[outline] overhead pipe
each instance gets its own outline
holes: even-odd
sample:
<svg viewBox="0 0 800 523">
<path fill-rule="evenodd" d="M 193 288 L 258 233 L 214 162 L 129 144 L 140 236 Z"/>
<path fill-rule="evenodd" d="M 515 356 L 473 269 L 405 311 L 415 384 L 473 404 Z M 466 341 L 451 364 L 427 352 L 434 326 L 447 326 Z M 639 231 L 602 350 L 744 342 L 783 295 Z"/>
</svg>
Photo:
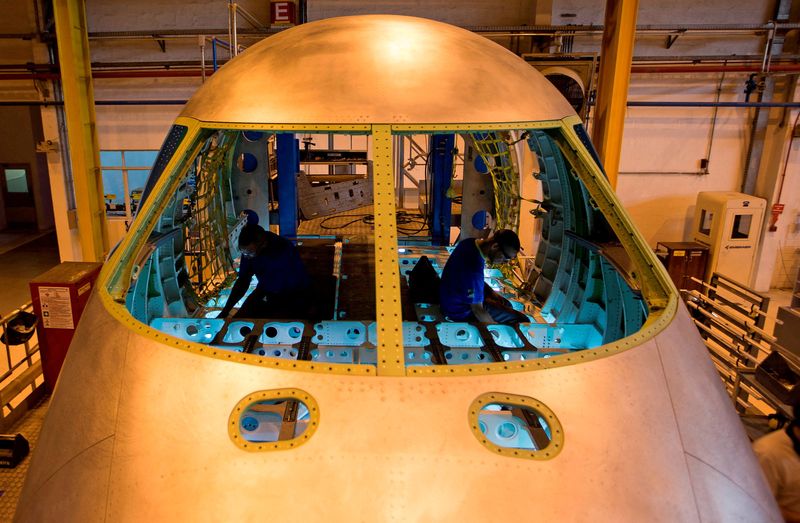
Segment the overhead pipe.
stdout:
<svg viewBox="0 0 800 523">
<path fill-rule="evenodd" d="M 661 56 L 645 55 L 634 56 L 633 63 L 643 66 L 669 65 L 679 67 L 700 67 L 704 64 L 710 64 L 714 67 L 718 67 L 724 64 L 730 65 L 735 64 L 739 66 L 749 66 L 762 62 L 763 54 L 750 54 L 748 55 L 666 55 Z M 123 69 L 142 68 L 163 68 L 192 67 L 198 64 L 197 60 L 160 60 L 156 61 L 116 61 L 110 62 L 92 61 L 93 70 L 99 70 L 115 68 Z M 58 67 L 50 63 L 14 62 L 0 64 L 0 70 L 6 70 L 40 72 L 57 71 Z M 772 64 L 800 65 L 800 54 L 794 53 L 782 53 L 772 57 Z M 213 39 L 211 35 L 203 35 L 208 43 Z"/>
<path fill-rule="evenodd" d="M 775 30 L 771 28 L 768 32 L 767 42 L 765 48 L 764 55 L 763 53 L 762 67 L 760 72 L 764 73 L 770 70 L 770 67 L 772 55 L 772 50 L 775 38 Z M 782 51 L 782 44 L 779 49 Z"/>
<path fill-rule="evenodd" d="M 724 32 L 765 32 L 770 30 L 785 31 L 800 28 L 800 23 L 767 23 L 765 24 L 696 24 L 672 25 L 645 24 L 636 26 L 636 33 L 683 33 L 702 32 L 707 33 Z M 566 32 L 570 34 L 589 33 L 602 33 L 606 27 L 602 24 L 579 24 L 577 25 L 534 25 L 512 26 L 461 26 L 462 28 L 476 33 L 494 36 L 519 36 L 523 33 L 531 33 L 531 35 L 550 34 L 557 32 Z M 123 31 L 89 32 L 89 40 L 99 39 L 160 38 L 195 37 L 201 34 L 212 35 L 228 35 L 228 28 L 203 28 L 201 29 L 176 29 L 153 31 Z M 279 32 L 290 27 L 275 26 L 263 29 L 241 30 L 239 34 L 247 36 L 262 36 Z M 0 38 L 24 38 L 29 39 L 37 35 L 34 33 L 0 33 Z"/>
<path fill-rule="evenodd" d="M 217 55 L 217 39 L 213 37 L 211 41 L 212 45 L 212 72 L 216 72 L 218 70 Z"/>
<path fill-rule="evenodd" d="M 710 162 L 713 144 L 716 125 L 719 110 L 719 106 L 715 106 L 713 110 L 706 150 L 706 154 L 703 160 L 701 160 L 701 169 L 705 174 L 709 173 Z M 715 95 L 714 103 L 719 103 L 722 93 L 722 89 L 725 79 L 725 71 L 720 76 Z"/>
<path fill-rule="evenodd" d="M 689 101 L 685 102 L 675 101 L 628 101 L 627 106 L 632 107 L 674 107 L 697 108 L 701 107 L 705 108 L 714 107 L 741 108 L 795 108 L 800 107 L 800 102 L 693 102 Z"/>
<path fill-rule="evenodd" d="M 694 56 L 634 57 L 634 62 L 662 62 L 631 66 L 631 73 L 644 74 L 697 73 L 762 73 L 763 56 L 750 55 L 734 57 L 718 56 Z M 92 71 L 93 77 L 106 78 L 190 76 L 202 76 L 202 58 L 200 69 L 192 69 L 198 64 L 195 60 L 140 62 L 94 62 Z M 0 80 L 51 79 L 58 79 L 57 68 L 50 64 L 20 63 L 0 64 Z M 800 73 L 800 55 L 784 55 L 779 60 L 772 57 L 768 74 L 777 73 Z M 223 39 L 201 36 L 212 43 L 212 62 L 217 63 L 216 44 L 229 50 L 233 47 Z M 697 65 L 699 61 L 716 62 L 725 62 L 711 65 Z M 693 62 L 676 64 L 674 62 Z"/>
<path fill-rule="evenodd" d="M 93 72 L 111 69 L 142 69 L 163 68 L 167 69 L 174 68 L 190 68 L 198 65 L 198 60 L 179 60 L 169 61 L 164 60 L 160 61 L 126 61 L 104 62 L 93 61 L 91 64 Z M 10 63 L 0 64 L 0 71 L 23 72 L 58 72 L 59 69 L 57 65 L 50 63 L 37 63 L 27 62 L 21 63 Z"/>
<path fill-rule="evenodd" d="M 164 70 L 135 70 L 113 71 L 100 71 L 92 72 L 92 78 L 98 78 L 111 79 L 118 78 L 155 78 L 178 77 L 202 77 L 203 72 L 202 69 L 168 69 Z M 62 77 L 57 73 L 0 73 L 0 81 L 5 80 L 58 80 Z"/>
<path fill-rule="evenodd" d="M 229 0 L 228 3 L 228 38 L 227 42 L 234 42 L 233 38 L 231 26 L 232 26 L 232 22 L 231 18 L 233 15 L 232 4 L 232 0 Z M 233 58 L 235 53 L 231 47 L 228 48 L 229 54 L 229 58 Z"/>
<path fill-rule="evenodd" d="M 690 108 L 755 108 L 759 107 L 766 108 L 774 107 L 779 108 L 800 108 L 800 102 L 686 102 L 664 101 L 628 101 L 626 105 L 630 107 L 660 107 L 669 108 L 673 107 Z M 180 105 L 185 104 L 189 100 L 95 100 L 95 105 Z M 0 106 L 62 106 L 64 102 L 56 101 L 20 100 L 18 101 L 0 101 Z"/>
<path fill-rule="evenodd" d="M 637 24 L 634 30 L 638 33 L 654 32 L 658 33 L 665 32 L 713 32 L 736 31 L 767 31 L 771 29 L 781 31 L 795 29 L 800 29 L 800 23 L 770 22 L 759 24 L 689 24 L 679 25 L 657 24 Z M 577 33 L 586 32 L 602 33 L 605 29 L 605 24 L 578 24 L 574 25 L 535 25 L 513 26 L 460 26 L 475 33 L 496 32 L 510 32 L 533 31 L 537 32 L 546 31 L 564 31 Z"/>
<path fill-rule="evenodd" d="M 739 54 L 733 55 L 729 54 L 719 55 L 721 54 L 677 55 L 638 55 L 634 56 L 634 62 L 643 64 L 654 63 L 659 63 L 687 65 L 687 64 L 696 65 L 703 63 L 724 64 L 746 64 L 760 62 L 763 60 L 763 53 L 756 54 Z M 789 63 L 800 63 L 800 54 L 783 52 L 772 58 L 778 62 Z"/>
<path fill-rule="evenodd" d="M 714 73 L 731 72 L 758 73 L 762 71 L 762 64 L 756 65 L 683 65 L 679 66 L 669 65 L 633 65 L 631 71 L 633 73 L 655 73 L 659 74 L 680 73 Z M 773 64 L 770 67 L 769 72 L 800 72 L 800 64 L 796 63 L 786 64 Z"/>
<path fill-rule="evenodd" d="M 7 39 L 29 40 L 33 40 L 40 36 L 36 33 L 0 33 L 0 40 Z"/>
<path fill-rule="evenodd" d="M 717 33 L 748 32 L 786 31 L 800 28 L 799 23 L 769 23 L 765 24 L 688 24 L 679 26 L 650 24 L 637 25 L 636 33 Z M 564 32 L 571 34 L 601 34 L 604 30 L 604 24 L 582 24 L 578 25 L 541 25 L 509 26 L 460 26 L 464 29 L 488 36 L 536 36 Z M 190 29 L 166 29 L 155 31 L 95 31 L 87 33 L 89 40 L 114 39 L 149 39 L 196 38 L 201 35 L 229 35 L 228 28 L 192 28 Z M 289 28 L 291 26 L 272 26 L 263 28 L 239 31 L 240 36 L 253 37 L 263 37 L 278 33 Z M 49 33 L 23 32 L 0 33 L 0 40 L 8 39 L 29 40 L 46 37 Z"/>
<path fill-rule="evenodd" d="M 238 40 L 237 27 L 238 23 L 237 16 L 237 4 L 230 2 L 229 5 L 230 12 L 229 19 L 229 35 L 230 33 L 229 42 L 232 44 L 230 49 L 232 52 L 231 58 L 237 56 L 239 51 L 238 46 Z"/>
<path fill-rule="evenodd" d="M 644 74 L 697 73 L 722 73 L 739 72 L 744 73 L 761 72 L 760 65 L 683 65 L 679 66 L 669 65 L 632 65 L 631 73 Z M 185 77 L 202 76 L 202 68 L 195 69 L 129 69 L 112 71 L 108 70 L 93 70 L 93 77 L 100 78 L 170 77 L 179 76 Z M 0 72 L 0 80 L 41 79 L 57 79 L 59 74 L 43 72 L 7 73 Z M 773 63 L 770 68 L 770 73 L 800 73 L 800 63 L 778 64 Z M 214 43 L 227 47 L 227 43 L 218 39 L 212 39 L 212 60 L 215 64 L 217 60 Z"/>
<path fill-rule="evenodd" d="M 704 169 L 699 170 L 691 171 L 619 171 L 618 174 L 621 175 L 670 175 L 693 176 L 704 176 L 710 174 Z"/>
<path fill-rule="evenodd" d="M 206 37 L 203 35 L 201 35 L 198 40 L 199 45 L 201 53 L 201 82 L 204 83 L 206 79 Z"/>
<path fill-rule="evenodd" d="M 95 100 L 94 106 L 137 106 L 160 105 L 185 105 L 189 100 Z M 42 107 L 53 106 L 63 106 L 64 102 L 59 100 L 49 101 L 24 100 L 18 101 L 0 101 L 0 107 L 33 107 L 38 106 Z"/>
<path fill-rule="evenodd" d="M 219 69 L 217 53 L 217 45 L 227 49 L 229 55 L 229 59 L 232 58 L 234 52 L 233 47 L 230 43 L 224 40 L 215 37 L 211 39 L 212 45 L 212 55 L 213 71 L 217 71 Z"/>
<path fill-rule="evenodd" d="M 299 24 L 303 24 L 308 22 L 308 11 L 307 0 L 299 0 L 299 4 L 298 9 L 299 11 L 298 16 Z"/>
</svg>

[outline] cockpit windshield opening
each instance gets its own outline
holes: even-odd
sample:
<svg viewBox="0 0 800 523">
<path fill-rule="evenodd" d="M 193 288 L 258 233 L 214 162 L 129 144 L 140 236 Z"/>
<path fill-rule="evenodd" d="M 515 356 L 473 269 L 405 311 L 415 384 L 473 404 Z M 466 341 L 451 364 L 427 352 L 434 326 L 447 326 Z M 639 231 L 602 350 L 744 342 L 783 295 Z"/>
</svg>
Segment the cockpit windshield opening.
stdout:
<svg viewBox="0 0 800 523">
<path fill-rule="evenodd" d="M 549 128 L 409 133 L 391 134 L 389 156 L 368 129 L 353 132 L 202 129 L 187 134 L 182 156 L 148 181 L 150 206 L 142 211 L 155 225 L 138 250 L 125 296 L 126 308 L 139 321 L 178 338 L 232 351 L 288 360 L 377 366 L 386 310 L 396 310 L 405 366 L 441 366 L 516 362 L 555 357 L 613 342 L 640 330 L 649 312 L 629 252 L 584 183 L 599 171 L 572 127 L 555 125 Z M 391 193 L 376 180 L 376 170 L 392 181 Z M 387 271 L 386 259 L 397 265 Z"/>
</svg>

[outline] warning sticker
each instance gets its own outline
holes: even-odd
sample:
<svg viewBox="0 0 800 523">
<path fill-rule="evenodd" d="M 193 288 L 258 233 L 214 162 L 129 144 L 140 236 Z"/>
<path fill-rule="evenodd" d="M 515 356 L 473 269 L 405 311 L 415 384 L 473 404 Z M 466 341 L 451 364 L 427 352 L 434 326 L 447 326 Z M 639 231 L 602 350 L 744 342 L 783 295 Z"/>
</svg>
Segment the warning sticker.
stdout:
<svg viewBox="0 0 800 523">
<path fill-rule="evenodd" d="M 43 327 L 46 328 L 74 329 L 72 311 L 69 288 L 65 287 L 39 287 L 39 298 L 41 304 Z"/>
</svg>

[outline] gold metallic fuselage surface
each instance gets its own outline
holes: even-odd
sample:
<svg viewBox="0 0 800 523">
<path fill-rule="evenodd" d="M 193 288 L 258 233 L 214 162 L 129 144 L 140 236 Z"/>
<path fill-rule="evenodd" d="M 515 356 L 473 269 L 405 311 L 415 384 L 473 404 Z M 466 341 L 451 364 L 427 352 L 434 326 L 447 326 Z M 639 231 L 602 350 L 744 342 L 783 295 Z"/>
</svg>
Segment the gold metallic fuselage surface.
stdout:
<svg viewBox="0 0 800 523">
<path fill-rule="evenodd" d="M 522 122 L 560 119 L 575 113 L 569 104 L 541 74 L 511 52 L 483 37 L 440 22 L 409 17 L 371 15 L 328 19 L 299 26 L 261 41 L 224 66 L 203 85 L 187 104 L 180 115 L 206 122 L 309 124 L 443 123 Z"/>
</svg>

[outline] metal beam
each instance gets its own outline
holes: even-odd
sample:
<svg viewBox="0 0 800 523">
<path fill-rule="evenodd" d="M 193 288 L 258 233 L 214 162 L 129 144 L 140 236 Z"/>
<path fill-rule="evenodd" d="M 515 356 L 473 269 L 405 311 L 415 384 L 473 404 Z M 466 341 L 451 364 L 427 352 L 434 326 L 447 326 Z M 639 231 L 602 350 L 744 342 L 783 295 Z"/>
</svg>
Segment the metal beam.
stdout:
<svg viewBox="0 0 800 523">
<path fill-rule="evenodd" d="M 616 186 L 621 150 L 625 113 L 636 29 L 636 22 L 638 7 L 638 0 L 607 0 L 605 14 L 605 30 L 602 44 L 598 85 L 596 117 L 593 125 L 592 140 L 602 161 L 612 187 Z"/>
<path fill-rule="evenodd" d="M 84 2 L 80 0 L 55 0 L 53 4 L 55 17 L 59 59 L 64 97 L 68 142 L 72 167 L 79 234 L 83 261 L 102 261 L 107 251 L 107 237 L 102 182 L 100 174 L 99 149 L 97 134 L 86 19 Z"/>
<path fill-rule="evenodd" d="M 376 278 L 376 310 L 378 351 L 377 366 L 379 375 L 390 376 L 405 376 L 405 358 L 403 342 L 403 330 L 400 299 L 400 285 L 393 173 L 393 143 L 390 126 L 376 125 L 373 128 L 373 169 L 375 272 Z"/>
<path fill-rule="evenodd" d="M 636 31 L 640 33 L 662 34 L 687 33 L 722 33 L 726 37 L 733 33 L 763 33 L 770 30 L 787 31 L 800 28 L 800 23 L 783 23 L 779 21 L 766 23 L 692 24 L 646 24 L 637 26 Z M 605 25 L 592 24 L 559 25 L 543 24 L 525 25 L 479 26 L 463 25 L 458 27 L 474 32 L 491 36 L 535 36 L 566 32 L 570 34 L 595 34 L 603 32 L 608 27 L 608 18 Z M 197 28 L 160 29 L 156 35 L 162 38 L 195 38 L 200 35 L 217 36 L 228 35 L 228 28 L 218 28 L 205 27 Z M 153 39 L 153 31 L 139 30 L 137 31 L 96 31 L 89 33 L 90 39 Z M 237 35 L 257 38 L 261 38 L 284 31 L 292 26 L 273 26 L 262 30 L 256 29 L 240 29 Z M 14 32 L 0 33 L 0 39 L 19 39 L 30 40 L 36 37 L 37 33 Z M 537 16 L 549 16 L 550 10 L 546 7 L 547 3 L 552 4 L 552 0 L 546 2 L 537 2 Z"/>
</svg>

